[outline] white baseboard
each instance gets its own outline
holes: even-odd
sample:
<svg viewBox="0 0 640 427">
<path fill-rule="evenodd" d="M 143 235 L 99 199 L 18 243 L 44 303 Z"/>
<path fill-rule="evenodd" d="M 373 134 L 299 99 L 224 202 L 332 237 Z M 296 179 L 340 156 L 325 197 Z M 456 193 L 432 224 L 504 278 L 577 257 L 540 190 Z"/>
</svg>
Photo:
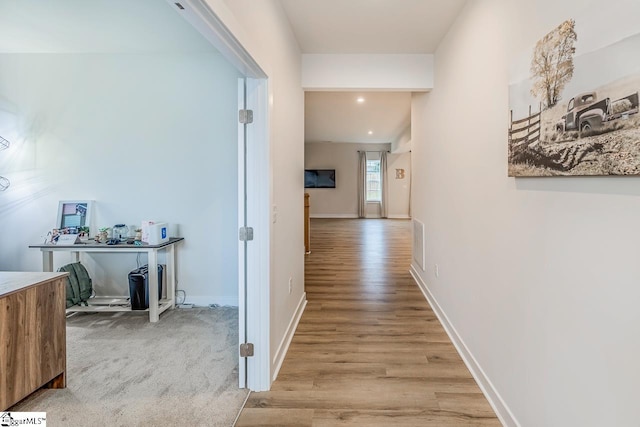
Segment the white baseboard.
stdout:
<svg viewBox="0 0 640 427">
<path fill-rule="evenodd" d="M 272 382 L 276 380 L 278 374 L 284 360 L 292 339 L 296 330 L 307 303 L 306 296 L 306 291 L 302 296 L 280 344 L 274 356 L 273 363 L 274 368 L 272 378 Z"/>
<path fill-rule="evenodd" d="M 520 427 L 520 425 L 473 355 L 468 348 L 461 337 L 453 326 L 433 295 L 428 288 L 426 284 L 422 279 L 413 265 L 411 264 L 410 273 L 424 295 L 461 357 L 495 412 L 503 426 L 512 427 Z"/>
<path fill-rule="evenodd" d="M 310 218 L 331 219 L 357 219 L 359 215 L 355 214 L 310 214 Z"/>
<path fill-rule="evenodd" d="M 187 299 L 183 302 L 189 304 L 193 304 L 196 306 L 201 306 L 206 307 L 212 304 L 215 304 L 221 306 L 226 306 L 239 307 L 238 297 L 207 296 L 189 296 L 187 293 Z M 176 302 L 181 301 L 181 295 L 177 294 L 179 298 L 176 298 Z"/>
<path fill-rule="evenodd" d="M 310 214 L 310 218 L 327 219 L 359 219 L 358 215 L 354 214 Z M 387 219 L 411 219 L 410 215 L 389 215 Z M 367 218 L 372 219 L 378 219 L 380 218 L 379 214 L 378 216 L 371 215 L 367 215 L 366 219 Z"/>
</svg>

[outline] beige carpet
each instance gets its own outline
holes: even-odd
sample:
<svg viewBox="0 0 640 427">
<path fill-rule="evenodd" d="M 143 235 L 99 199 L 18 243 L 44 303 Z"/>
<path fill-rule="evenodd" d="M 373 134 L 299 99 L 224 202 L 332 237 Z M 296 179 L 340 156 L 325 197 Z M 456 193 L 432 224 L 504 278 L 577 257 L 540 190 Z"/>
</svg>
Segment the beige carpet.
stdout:
<svg viewBox="0 0 640 427">
<path fill-rule="evenodd" d="M 115 314 L 77 314 L 67 319 L 67 388 L 60 390 L 41 390 L 13 407 L 11 411 L 46 411 L 49 426 L 232 426 L 235 419 L 247 395 L 247 391 L 238 388 L 238 311 L 234 308 L 223 308 L 177 309 L 162 314 L 159 323 L 150 324 L 146 314 L 119 313 Z"/>
</svg>

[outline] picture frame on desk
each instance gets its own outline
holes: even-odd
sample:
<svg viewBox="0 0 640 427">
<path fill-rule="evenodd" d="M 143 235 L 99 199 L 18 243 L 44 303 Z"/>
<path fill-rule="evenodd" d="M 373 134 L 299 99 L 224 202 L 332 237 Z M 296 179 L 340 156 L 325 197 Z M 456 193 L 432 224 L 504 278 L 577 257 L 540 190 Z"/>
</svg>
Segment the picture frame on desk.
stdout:
<svg viewBox="0 0 640 427">
<path fill-rule="evenodd" d="M 59 202 L 57 217 L 55 227 L 59 229 L 77 229 L 91 226 L 92 214 L 93 216 L 94 201 L 90 200 L 65 200 Z"/>
</svg>

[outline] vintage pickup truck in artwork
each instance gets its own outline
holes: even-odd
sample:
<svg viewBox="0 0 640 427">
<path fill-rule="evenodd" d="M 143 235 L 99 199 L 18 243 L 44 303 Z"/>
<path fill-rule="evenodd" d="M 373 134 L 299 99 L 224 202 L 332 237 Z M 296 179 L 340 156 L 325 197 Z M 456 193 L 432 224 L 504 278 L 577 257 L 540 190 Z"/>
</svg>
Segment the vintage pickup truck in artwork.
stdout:
<svg viewBox="0 0 640 427">
<path fill-rule="evenodd" d="M 601 127 L 604 123 L 634 114 L 638 113 L 639 99 L 638 92 L 629 96 L 612 101 L 608 97 L 600 100 L 598 100 L 596 92 L 589 92 L 578 95 L 570 100 L 567 109 L 567 113 L 556 124 L 556 130 L 561 133 L 567 131 L 578 131 L 582 132 Z"/>
</svg>

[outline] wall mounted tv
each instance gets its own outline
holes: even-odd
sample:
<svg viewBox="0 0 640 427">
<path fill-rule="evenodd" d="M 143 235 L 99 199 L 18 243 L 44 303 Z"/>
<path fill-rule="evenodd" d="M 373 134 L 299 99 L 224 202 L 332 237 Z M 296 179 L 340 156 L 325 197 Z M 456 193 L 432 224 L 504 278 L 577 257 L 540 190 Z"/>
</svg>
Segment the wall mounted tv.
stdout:
<svg viewBox="0 0 640 427">
<path fill-rule="evenodd" d="M 335 188 L 336 186 L 335 169 L 306 169 L 305 172 L 305 188 Z"/>
</svg>

